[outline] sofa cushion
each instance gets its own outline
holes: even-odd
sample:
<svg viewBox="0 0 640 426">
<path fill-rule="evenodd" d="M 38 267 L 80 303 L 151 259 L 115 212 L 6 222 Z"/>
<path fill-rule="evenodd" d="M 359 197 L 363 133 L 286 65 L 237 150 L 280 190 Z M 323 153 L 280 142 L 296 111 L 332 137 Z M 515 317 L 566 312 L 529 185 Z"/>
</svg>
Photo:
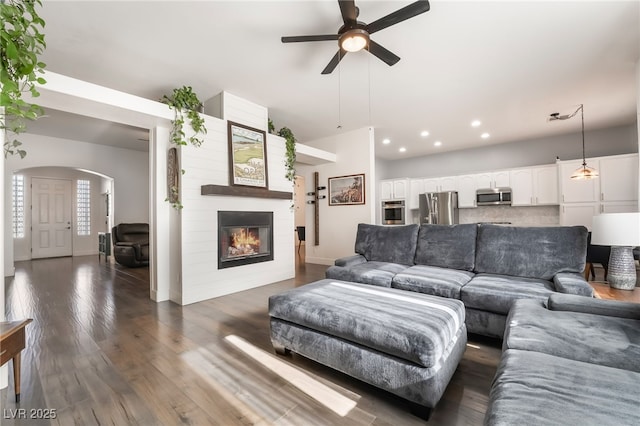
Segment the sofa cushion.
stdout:
<svg viewBox="0 0 640 426">
<path fill-rule="evenodd" d="M 395 288 L 438 296 L 456 299 L 460 299 L 460 288 L 472 279 L 473 273 L 466 271 L 429 266 L 421 265 L 415 265 L 397 274 L 392 280 L 391 287 Z"/>
<path fill-rule="evenodd" d="M 640 303 L 626 302 L 614 300 L 598 299 L 558 293 L 554 293 L 549 298 L 547 305 L 549 310 L 560 311 L 568 311 L 593 314 L 604 316 L 610 316 L 640 320 Z"/>
<path fill-rule="evenodd" d="M 509 227 L 488 224 L 478 226 L 478 234 L 476 251 L 475 268 L 476 272 L 544 279 L 549 281 L 556 274 L 560 272 L 573 272 L 582 273 L 585 266 L 587 233 L 587 229 L 581 226 L 571 227 Z"/>
<path fill-rule="evenodd" d="M 541 352 L 574 360 L 640 372 L 640 320 L 566 311 L 555 311 L 546 309 L 542 302 L 533 300 L 519 300 L 514 303 L 507 320 L 508 326 L 504 336 L 504 348 L 525 350 Z M 587 297 L 579 297 L 588 301 Z"/>
<path fill-rule="evenodd" d="M 427 367 L 443 367 L 439 363 L 451 348 L 451 344 L 460 337 L 460 331 L 466 332 L 464 325 L 464 306 L 459 300 L 449 299 L 357 284 L 330 280 L 323 280 L 274 295 L 269 298 L 269 316 L 276 318 L 352 342 Z"/>
<path fill-rule="evenodd" d="M 554 291 L 553 283 L 549 281 L 539 279 L 518 277 L 502 275 L 484 274 L 479 274 L 474 277 L 461 290 L 461 299 L 467 307 L 473 308 L 506 315 L 509 311 L 514 301 L 518 299 L 525 298 L 535 299 L 546 301 Z"/>
<path fill-rule="evenodd" d="M 369 261 L 390 262 L 405 265 L 413 265 L 416 247 L 419 225 L 393 226 L 385 226 L 365 224 L 360 223 L 358 227 L 355 246 L 355 252 L 362 255 Z"/>
<path fill-rule="evenodd" d="M 640 392 L 640 373 L 572 360 L 536 352 L 509 349 L 504 352 L 491 389 L 489 404 L 484 421 L 484 425 L 538 425 L 640 425 L 640 411 L 638 407 L 638 396 Z"/>
<path fill-rule="evenodd" d="M 385 287 L 391 287 L 391 283 L 393 278 L 396 274 L 405 270 L 407 266 L 394 263 L 371 261 L 347 267 L 343 267 L 333 266 L 328 268 L 325 273 L 326 278 L 368 284 Z"/>
<path fill-rule="evenodd" d="M 415 264 L 470 271 L 474 269 L 477 230 L 477 224 L 447 225 L 433 225 L 428 224 L 420 226 L 418 237 L 415 259 Z"/>
</svg>

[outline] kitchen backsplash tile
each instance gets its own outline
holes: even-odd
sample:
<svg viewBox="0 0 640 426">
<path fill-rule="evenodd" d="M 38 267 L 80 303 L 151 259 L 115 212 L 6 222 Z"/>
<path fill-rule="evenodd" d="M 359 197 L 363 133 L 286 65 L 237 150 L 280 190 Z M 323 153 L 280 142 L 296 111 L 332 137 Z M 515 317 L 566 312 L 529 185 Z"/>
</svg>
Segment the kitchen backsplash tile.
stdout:
<svg viewBox="0 0 640 426">
<path fill-rule="evenodd" d="M 559 226 L 559 206 L 539 206 L 523 207 L 501 206 L 486 206 L 459 210 L 459 222 L 462 224 L 466 223 L 493 222 L 503 223 L 508 222 L 515 226 Z"/>
</svg>

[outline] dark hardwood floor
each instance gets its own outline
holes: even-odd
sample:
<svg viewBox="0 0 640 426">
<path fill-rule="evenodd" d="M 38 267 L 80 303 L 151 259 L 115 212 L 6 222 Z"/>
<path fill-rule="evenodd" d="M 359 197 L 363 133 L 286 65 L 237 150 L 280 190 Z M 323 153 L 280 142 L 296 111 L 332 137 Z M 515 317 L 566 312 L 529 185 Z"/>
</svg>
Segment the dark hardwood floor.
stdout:
<svg viewBox="0 0 640 426">
<path fill-rule="evenodd" d="M 27 327 L 27 348 L 23 351 L 21 404 L 15 404 L 12 381 L 0 394 L 3 426 L 44 424 L 67 425 L 250 425 L 417 425 L 425 422 L 410 414 L 408 404 L 401 399 L 299 356 L 283 357 L 274 355 L 269 338 L 267 302 L 269 295 L 323 278 L 326 266 L 297 263 L 297 278 L 182 307 L 170 302 L 155 303 L 149 300 L 148 270 L 130 269 L 99 261 L 97 256 L 80 257 L 36 260 L 16 263 L 16 276 L 5 280 L 7 319 L 33 318 L 34 322 Z M 500 341 L 470 336 L 466 353 L 445 394 L 429 421 L 431 425 L 482 425 L 490 386 L 500 355 Z M 336 405 L 346 401 L 357 403 L 345 417 L 335 413 Z M 55 410 L 55 420 L 32 418 L 47 412 L 38 410 Z M 297 387 L 310 387 L 316 395 L 313 399 Z"/>
</svg>

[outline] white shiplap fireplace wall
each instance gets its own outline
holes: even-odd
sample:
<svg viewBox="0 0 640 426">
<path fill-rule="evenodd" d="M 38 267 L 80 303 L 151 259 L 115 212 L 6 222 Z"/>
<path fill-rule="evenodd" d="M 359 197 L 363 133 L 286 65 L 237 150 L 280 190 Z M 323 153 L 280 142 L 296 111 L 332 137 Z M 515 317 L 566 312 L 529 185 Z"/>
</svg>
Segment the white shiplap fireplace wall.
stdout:
<svg viewBox="0 0 640 426">
<path fill-rule="evenodd" d="M 187 172 L 182 176 L 181 185 L 183 209 L 179 214 L 181 232 L 181 284 L 172 286 L 171 299 L 178 304 L 188 304 L 260 286 L 295 277 L 294 246 L 294 215 L 291 209 L 292 200 L 211 195 L 201 196 L 201 185 L 229 185 L 227 126 L 228 120 L 266 131 L 267 127 L 268 112 L 266 108 L 225 92 L 205 103 L 206 114 L 221 118 L 205 116 L 208 133 L 202 146 L 198 148 L 183 147 L 181 151 L 181 167 Z M 218 210 L 245 211 L 271 211 L 274 215 L 274 261 L 265 262 L 218 270 L 217 266 L 218 252 Z M 285 142 L 283 138 L 267 133 L 267 166 L 269 190 L 293 192 L 293 184 L 285 178 Z"/>
</svg>

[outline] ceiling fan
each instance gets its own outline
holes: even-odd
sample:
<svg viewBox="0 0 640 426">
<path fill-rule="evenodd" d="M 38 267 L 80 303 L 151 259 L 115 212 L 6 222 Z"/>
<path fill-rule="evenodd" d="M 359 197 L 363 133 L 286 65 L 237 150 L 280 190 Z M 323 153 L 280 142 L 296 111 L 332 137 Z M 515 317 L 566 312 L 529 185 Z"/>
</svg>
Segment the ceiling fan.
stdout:
<svg viewBox="0 0 640 426">
<path fill-rule="evenodd" d="M 406 20 L 430 10 L 430 6 L 427 0 L 416 1 L 369 24 L 357 20 L 359 13 L 359 8 L 355 6 L 355 0 L 338 0 L 339 5 L 344 24 L 339 29 L 337 34 L 297 36 L 286 36 L 281 38 L 282 43 L 322 41 L 339 41 L 339 50 L 322 72 L 322 74 L 330 74 L 336 67 L 342 58 L 349 52 L 355 52 L 365 48 L 372 54 L 391 66 L 400 61 L 399 57 L 369 38 L 371 34 Z"/>
</svg>

